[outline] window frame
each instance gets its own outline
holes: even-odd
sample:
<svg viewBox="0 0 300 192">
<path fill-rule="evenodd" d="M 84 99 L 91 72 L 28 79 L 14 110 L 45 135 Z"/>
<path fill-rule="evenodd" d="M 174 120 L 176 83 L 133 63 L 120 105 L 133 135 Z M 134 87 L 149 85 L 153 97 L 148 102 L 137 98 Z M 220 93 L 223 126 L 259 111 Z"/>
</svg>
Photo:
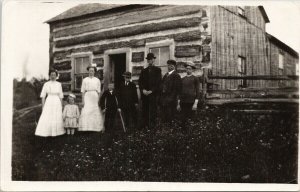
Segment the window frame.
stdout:
<svg viewBox="0 0 300 192">
<path fill-rule="evenodd" d="M 284 54 L 279 52 L 278 57 L 278 68 L 279 70 L 283 70 L 284 68 Z"/>
<path fill-rule="evenodd" d="M 238 69 L 238 73 L 240 76 L 246 76 L 247 74 L 247 68 L 246 57 L 239 55 L 238 56 L 238 62 L 237 60 L 238 66 L 237 65 Z M 246 86 L 247 88 L 247 81 L 246 79 L 242 79 L 241 82 L 241 87 L 245 88 Z M 239 70 L 240 67 L 241 70 Z"/>
<path fill-rule="evenodd" d="M 173 60 L 175 59 L 174 52 L 175 48 L 175 44 L 173 39 L 165 39 L 167 40 L 158 41 L 154 42 L 146 43 L 145 48 L 145 52 L 148 53 L 150 52 L 150 49 L 163 47 L 167 47 L 168 45 L 169 49 L 169 59 L 173 59 Z M 162 67 L 168 66 L 166 65 L 159 65 L 161 66 L 154 65 L 161 68 Z M 156 58 L 157 60 L 157 56 L 156 54 Z M 163 71 L 162 74 L 163 75 L 164 75 Z"/>
<path fill-rule="evenodd" d="M 81 85 L 80 87 L 76 87 L 77 81 L 77 79 L 80 75 L 81 77 L 81 83 L 85 77 L 88 76 L 88 72 L 86 70 L 86 73 L 76 73 L 76 60 L 77 58 L 81 58 L 88 57 L 89 63 L 90 65 L 92 62 L 93 57 L 92 59 L 93 54 L 89 52 L 87 53 L 83 53 L 73 54 L 72 57 L 72 75 L 73 79 L 72 77 L 71 87 L 73 91 L 80 91 L 81 89 Z"/>
</svg>

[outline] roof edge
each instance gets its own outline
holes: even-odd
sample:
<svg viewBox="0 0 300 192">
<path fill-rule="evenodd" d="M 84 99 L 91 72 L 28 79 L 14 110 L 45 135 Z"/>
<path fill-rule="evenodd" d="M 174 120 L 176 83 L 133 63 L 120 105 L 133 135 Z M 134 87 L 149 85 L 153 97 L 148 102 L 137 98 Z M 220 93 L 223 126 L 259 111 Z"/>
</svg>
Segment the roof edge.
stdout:
<svg viewBox="0 0 300 192">
<path fill-rule="evenodd" d="M 270 23 L 270 21 L 265 10 L 263 6 L 258 6 L 258 7 L 261 12 L 266 23 Z"/>
<path fill-rule="evenodd" d="M 298 60 L 299 58 L 299 53 L 297 52 L 292 48 L 281 41 L 277 38 L 270 34 L 266 32 L 266 34 L 269 40 L 273 42 L 277 45 L 279 46 L 289 53 L 293 56 L 297 58 Z"/>
</svg>

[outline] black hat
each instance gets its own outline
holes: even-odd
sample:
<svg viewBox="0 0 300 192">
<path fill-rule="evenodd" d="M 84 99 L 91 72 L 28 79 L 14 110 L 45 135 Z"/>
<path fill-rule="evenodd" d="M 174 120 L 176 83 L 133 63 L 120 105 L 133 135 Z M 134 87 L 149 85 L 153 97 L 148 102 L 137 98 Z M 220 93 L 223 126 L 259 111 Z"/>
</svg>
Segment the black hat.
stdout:
<svg viewBox="0 0 300 192">
<path fill-rule="evenodd" d="M 97 65 L 93 63 L 87 67 L 87 70 L 91 69 L 89 68 L 94 68 L 95 73 L 97 70 Z"/>
<path fill-rule="evenodd" d="M 174 60 L 168 60 L 167 63 L 168 65 L 172 65 L 176 66 L 176 61 Z"/>
<path fill-rule="evenodd" d="M 155 55 L 152 53 L 148 53 L 146 59 L 148 60 L 152 59 L 156 59 Z"/>
<path fill-rule="evenodd" d="M 187 61 L 184 65 L 185 67 L 189 66 L 193 69 L 196 69 L 195 63 L 191 62 L 192 61 Z"/>
<path fill-rule="evenodd" d="M 126 77 L 131 77 L 131 72 L 129 72 L 127 71 L 123 73 L 123 76 Z"/>
</svg>

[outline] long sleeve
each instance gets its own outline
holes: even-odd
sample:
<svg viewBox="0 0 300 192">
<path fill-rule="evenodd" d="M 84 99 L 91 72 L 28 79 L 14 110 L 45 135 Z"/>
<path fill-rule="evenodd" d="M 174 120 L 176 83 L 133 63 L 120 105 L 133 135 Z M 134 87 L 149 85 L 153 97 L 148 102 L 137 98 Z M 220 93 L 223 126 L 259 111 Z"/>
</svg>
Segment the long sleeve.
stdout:
<svg viewBox="0 0 300 192">
<path fill-rule="evenodd" d="M 101 84 L 99 79 L 97 77 L 97 91 L 100 95 L 101 89 Z"/>
<path fill-rule="evenodd" d="M 81 92 L 84 93 L 86 90 L 86 83 L 85 79 L 83 79 L 81 88 Z"/>
<path fill-rule="evenodd" d="M 45 98 L 46 97 L 47 83 L 45 83 L 42 88 L 42 90 L 40 96 L 41 98 Z"/>
<path fill-rule="evenodd" d="M 76 118 L 79 118 L 80 116 L 80 114 L 78 106 L 76 104 Z"/>
<path fill-rule="evenodd" d="M 107 95 L 107 91 L 105 91 L 102 95 L 100 99 L 100 106 L 102 110 L 105 109 L 105 102 Z"/>
<path fill-rule="evenodd" d="M 176 83 L 177 95 L 177 99 L 179 99 L 179 95 L 181 94 L 182 86 L 182 81 L 180 76 L 178 74 L 176 78 Z"/>
<path fill-rule="evenodd" d="M 62 99 L 64 97 L 62 89 L 62 86 L 60 82 L 59 85 L 59 97 Z"/>
<path fill-rule="evenodd" d="M 144 90 L 144 72 L 142 69 L 142 72 L 140 74 L 139 81 L 138 81 L 140 92 L 141 90 L 141 95 L 142 93 L 143 88 Z"/>
<path fill-rule="evenodd" d="M 66 105 L 63 110 L 63 115 L 62 113 L 63 118 L 66 118 L 67 114 L 67 105 Z"/>
<path fill-rule="evenodd" d="M 158 69 L 157 72 L 157 77 L 155 86 L 152 88 L 152 92 L 157 93 L 155 94 L 159 94 L 159 93 L 161 89 L 162 77 L 161 69 L 160 68 L 156 68 Z"/>
<path fill-rule="evenodd" d="M 134 85 L 132 87 L 133 95 L 133 99 L 134 103 L 138 103 L 138 98 L 136 85 L 135 84 L 131 84 Z"/>
<path fill-rule="evenodd" d="M 197 77 L 195 77 L 195 84 L 196 94 L 196 98 L 194 99 L 199 99 L 200 97 L 200 85 L 199 78 Z"/>
</svg>

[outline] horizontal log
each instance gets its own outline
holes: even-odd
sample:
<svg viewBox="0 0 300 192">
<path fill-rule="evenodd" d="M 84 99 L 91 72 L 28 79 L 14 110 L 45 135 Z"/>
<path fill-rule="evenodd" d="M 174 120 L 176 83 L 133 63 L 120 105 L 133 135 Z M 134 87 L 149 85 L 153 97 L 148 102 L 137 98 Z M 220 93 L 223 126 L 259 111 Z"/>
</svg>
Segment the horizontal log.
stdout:
<svg viewBox="0 0 300 192">
<path fill-rule="evenodd" d="M 114 43 L 105 44 L 93 46 L 84 47 L 71 49 L 64 51 L 58 51 L 54 53 L 54 57 L 57 59 L 65 59 L 72 53 L 83 52 L 87 52 L 91 51 L 95 55 L 103 54 L 105 50 L 109 49 L 113 49 L 127 47 L 131 47 L 133 48 L 138 47 L 145 46 L 146 42 L 152 42 L 167 39 L 174 39 L 175 41 L 192 40 L 190 41 L 199 40 L 200 38 L 200 32 L 197 30 L 193 30 L 195 31 L 191 31 L 182 33 L 174 34 L 163 36 L 152 37 L 139 40 L 122 41 Z M 181 38 L 184 36 L 186 38 Z"/>
<path fill-rule="evenodd" d="M 299 103 L 299 99 L 280 98 L 279 98 L 234 98 L 230 99 L 207 99 L 206 102 L 209 105 L 221 105 L 231 103 L 267 103 L 294 103 L 298 104 Z"/>
<path fill-rule="evenodd" d="M 85 24 L 81 26 L 79 25 L 73 27 L 60 30 L 54 33 L 55 38 L 68 36 L 81 34 L 83 33 L 95 31 L 101 29 L 107 29 L 109 28 L 132 24 L 141 23 L 148 21 L 173 17 L 178 16 L 184 16 L 196 13 L 201 10 L 201 6 L 165 6 L 161 7 L 154 7 L 150 9 L 146 10 L 137 10 L 134 12 L 130 11 L 126 13 L 124 13 L 116 19 L 114 16 L 103 18 L 103 16 L 98 18 L 97 17 L 98 21 L 94 21 L 87 24 L 88 21 L 83 20 L 77 24 Z"/>
<path fill-rule="evenodd" d="M 143 52 L 133 52 L 132 55 L 132 60 L 130 61 L 135 62 L 140 62 L 144 61 L 145 55 L 145 53 Z"/>
<path fill-rule="evenodd" d="M 53 64 L 53 68 L 57 70 L 68 70 L 72 68 L 71 63 L 71 61 L 63 61 L 65 62 L 55 63 Z"/>
<path fill-rule="evenodd" d="M 196 31 L 191 31 L 179 34 L 174 36 L 174 41 L 179 42 L 184 42 L 191 41 L 200 40 L 201 38 L 201 34 L 200 30 L 194 30 Z"/>
<path fill-rule="evenodd" d="M 72 38 L 64 40 L 58 40 L 56 43 L 56 47 L 61 48 L 59 47 L 63 47 L 75 45 L 86 43 L 91 43 L 96 41 L 125 37 L 142 34 L 173 29 L 181 28 L 192 27 L 198 26 L 201 22 L 201 18 L 199 17 L 192 17 L 194 18 L 178 19 L 180 20 L 162 22 L 160 23 L 154 23 L 136 26 L 123 28 L 124 29 L 118 29 L 91 34 L 86 35 L 74 38 Z"/>
<path fill-rule="evenodd" d="M 190 57 L 199 56 L 200 54 L 200 47 L 202 46 L 198 45 L 189 45 L 185 46 L 176 46 L 175 49 L 175 57 L 179 58 L 182 57 Z"/>
<path fill-rule="evenodd" d="M 264 89 L 239 89 L 233 90 L 227 89 L 217 90 L 219 89 L 213 90 L 207 90 L 211 93 L 222 94 L 239 94 L 256 93 L 265 95 L 270 94 L 276 94 L 274 93 L 283 94 L 298 94 L 298 89 L 296 88 L 287 89 L 283 89 L 277 88 L 279 89 L 272 89 L 266 88 Z"/>
<path fill-rule="evenodd" d="M 298 80 L 299 78 L 299 76 L 293 75 L 284 75 L 280 76 L 280 75 L 275 76 L 263 75 L 255 75 L 253 76 L 208 76 L 208 78 L 213 79 L 230 79 L 232 80 L 237 79 L 254 80 Z"/>
</svg>

